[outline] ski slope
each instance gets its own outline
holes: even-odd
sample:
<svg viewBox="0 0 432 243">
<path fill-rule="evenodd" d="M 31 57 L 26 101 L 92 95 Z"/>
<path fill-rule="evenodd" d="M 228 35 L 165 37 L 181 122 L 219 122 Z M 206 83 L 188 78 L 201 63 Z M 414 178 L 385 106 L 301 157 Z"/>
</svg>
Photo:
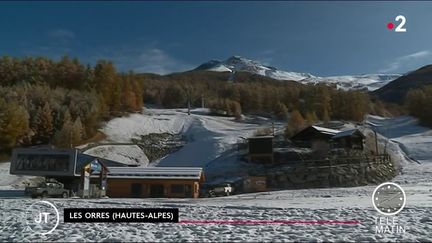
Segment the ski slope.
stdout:
<svg viewBox="0 0 432 243">
<path fill-rule="evenodd" d="M 385 118 L 377 116 L 368 116 L 366 120 L 365 124 L 380 134 L 380 139 L 381 145 L 387 141 L 387 147 L 393 156 L 392 159 L 400 162 L 402 169 L 402 174 L 396 177 L 394 181 L 401 184 L 409 184 L 426 185 L 432 189 L 432 130 L 428 128 L 418 125 L 418 120 L 409 116 L 404 116 L 393 118 Z"/>
<path fill-rule="evenodd" d="M 110 121 L 106 125 L 102 130 L 107 136 L 107 141 L 124 142 L 130 142 L 130 138 L 135 138 L 152 133 L 169 133 L 176 134 L 180 133 L 187 142 L 182 149 L 166 156 L 157 161 L 150 164 L 149 166 L 158 166 L 162 167 L 171 166 L 182 166 L 203 167 L 207 175 L 211 176 L 224 175 L 237 175 L 242 173 L 244 167 L 249 166 L 245 163 L 239 162 L 234 154 L 237 142 L 254 134 L 258 128 L 268 128 L 272 127 L 272 123 L 270 119 L 264 118 L 251 118 L 245 117 L 245 121 L 236 121 L 231 117 L 209 116 L 209 109 L 195 109 L 191 111 L 191 115 L 188 115 L 186 109 L 147 109 L 141 114 L 134 114 L 127 117 L 117 118 Z M 281 123 L 274 124 L 276 130 L 283 129 L 285 124 Z"/>
</svg>

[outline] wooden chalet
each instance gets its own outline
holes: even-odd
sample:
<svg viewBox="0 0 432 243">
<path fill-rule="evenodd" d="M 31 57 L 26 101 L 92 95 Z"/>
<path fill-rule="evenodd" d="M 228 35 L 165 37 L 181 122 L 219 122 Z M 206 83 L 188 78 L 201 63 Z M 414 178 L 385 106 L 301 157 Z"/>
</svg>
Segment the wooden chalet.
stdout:
<svg viewBox="0 0 432 243">
<path fill-rule="evenodd" d="M 357 129 L 353 129 L 351 130 L 343 131 L 339 133 L 338 133 L 331 138 L 332 142 L 332 147 L 335 148 L 351 149 L 356 150 L 363 150 L 364 148 L 364 144 L 365 136 L 362 132 Z"/>
<path fill-rule="evenodd" d="M 330 142 L 331 138 L 340 132 L 339 130 L 331 129 L 318 126 L 309 126 L 291 137 L 291 140 L 295 142 L 298 145 L 311 148 L 314 152 L 327 153 L 330 149 Z"/>
<path fill-rule="evenodd" d="M 204 174 L 202 168 L 194 167 L 109 167 L 108 178 L 108 188 L 107 195 L 110 197 L 123 197 L 146 198 L 162 198 L 166 197 L 175 198 L 198 198 L 200 185 L 204 182 Z"/>
</svg>

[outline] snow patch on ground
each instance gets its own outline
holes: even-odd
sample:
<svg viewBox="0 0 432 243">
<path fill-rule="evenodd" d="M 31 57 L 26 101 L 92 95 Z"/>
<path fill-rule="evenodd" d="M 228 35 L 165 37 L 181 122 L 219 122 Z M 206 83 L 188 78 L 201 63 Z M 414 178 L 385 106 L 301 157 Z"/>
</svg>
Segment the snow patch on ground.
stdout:
<svg viewBox="0 0 432 243">
<path fill-rule="evenodd" d="M 125 164 L 132 165 L 137 165 L 145 167 L 149 164 L 149 160 L 143 151 L 139 146 L 135 145 L 101 145 L 103 146 L 98 146 L 90 149 L 84 152 L 86 154 L 111 160 L 115 161 L 119 161 Z"/>
<path fill-rule="evenodd" d="M 10 172 L 10 162 L 0 162 L 0 190 L 7 190 L 22 189 L 26 188 L 24 183 L 31 182 L 31 181 L 36 179 L 38 177 L 30 176 L 22 176 L 12 175 L 8 172 Z"/>
<path fill-rule="evenodd" d="M 130 142 L 132 138 L 139 139 L 141 135 L 146 135 L 150 133 L 168 133 L 177 134 L 187 130 L 192 120 L 190 116 L 182 112 L 178 112 L 173 109 L 145 109 L 142 114 L 132 114 L 128 116 L 113 119 L 106 124 L 102 130 L 103 133 L 107 135 L 107 140 L 115 142 Z"/>
</svg>

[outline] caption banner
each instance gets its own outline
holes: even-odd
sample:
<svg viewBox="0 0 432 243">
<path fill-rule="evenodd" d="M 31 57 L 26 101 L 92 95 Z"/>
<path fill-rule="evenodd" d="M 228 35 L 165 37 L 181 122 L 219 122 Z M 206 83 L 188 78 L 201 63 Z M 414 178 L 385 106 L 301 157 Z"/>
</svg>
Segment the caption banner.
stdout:
<svg viewBox="0 0 432 243">
<path fill-rule="evenodd" d="M 176 208 L 64 208 L 64 222 L 68 223 L 99 222 L 129 222 L 152 223 L 177 223 L 179 220 L 179 210 Z"/>
</svg>

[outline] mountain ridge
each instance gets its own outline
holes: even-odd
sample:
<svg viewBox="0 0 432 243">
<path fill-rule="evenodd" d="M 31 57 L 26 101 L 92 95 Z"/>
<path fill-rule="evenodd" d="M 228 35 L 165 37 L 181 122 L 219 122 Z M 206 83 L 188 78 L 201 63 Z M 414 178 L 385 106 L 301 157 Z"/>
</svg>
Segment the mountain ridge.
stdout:
<svg viewBox="0 0 432 243">
<path fill-rule="evenodd" d="M 373 94 L 377 96 L 381 99 L 388 102 L 392 102 L 401 104 L 404 102 L 407 92 L 412 89 L 419 88 L 426 85 L 432 85 L 432 65 L 426 65 L 421 67 L 414 71 L 408 73 L 390 82 L 386 85 L 374 91 Z"/>
<path fill-rule="evenodd" d="M 198 70 L 220 72 L 229 72 L 233 73 L 238 72 L 247 72 L 252 73 L 282 81 L 287 80 L 296 81 L 305 84 L 319 84 L 323 83 L 329 85 L 333 85 L 341 89 L 348 90 L 352 89 L 357 90 L 364 90 L 373 91 L 382 87 L 401 76 L 400 74 L 373 74 L 351 75 L 346 75 L 325 77 L 321 77 L 306 73 L 280 70 L 275 67 L 262 64 L 258 61 L 235 55 L 223 61 L 213 59 L 200 65 L 193 70 Z"/>
</svg>

